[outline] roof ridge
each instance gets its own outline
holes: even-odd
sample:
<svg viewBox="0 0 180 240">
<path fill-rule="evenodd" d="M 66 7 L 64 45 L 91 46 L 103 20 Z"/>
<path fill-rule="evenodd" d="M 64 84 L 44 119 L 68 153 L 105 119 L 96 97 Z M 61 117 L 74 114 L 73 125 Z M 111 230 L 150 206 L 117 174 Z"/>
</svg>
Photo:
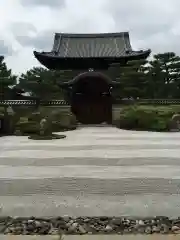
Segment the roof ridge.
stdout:
<svg viewBox="0 0 180 240">
<path fill-rule="evenodd" d="M 93 38 L 101 37 L 99 38 L 103 37 L 101 38 L 106 37 L 129 37 L 129 32 L 115 32 L 111 33 L 55 33 L 55 37 L 65 37 L 74 38 L 72 37 L 76 38 L 75 37 L 83 38 L 84 37 L 91 38 L 95 37 Z"/>
</svg>

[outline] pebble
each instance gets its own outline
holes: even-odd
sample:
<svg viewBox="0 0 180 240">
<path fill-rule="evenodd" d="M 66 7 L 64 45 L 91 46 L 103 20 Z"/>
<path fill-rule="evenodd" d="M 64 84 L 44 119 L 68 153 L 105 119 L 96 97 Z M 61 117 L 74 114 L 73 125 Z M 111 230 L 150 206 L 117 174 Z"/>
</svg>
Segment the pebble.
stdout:
<svg viewBox="0 0 180 240">
<path fill-rule="evenodd" d="M 149 226 L 148 225 L 145 229 L 145 233 L 147 234 L 151 234 L 152 232 L 152 228 Z"/>
<path fill-rule="evenodd" d="M 75 222 L 71 224 L 68 228 L 68 232 L 69 232 L 72 233 L 70 232 L 74 233 L 72 232 L 76 233 L 78 227 L 78 223 Z"/>
<path fill-rule="evenodd" d="M 108 224 L 105 228 L 105 231 L 110 232 L 114 229 L 109 225 Z"/>
<path fill-rule="evenodd" d="M 82 227 L 84 226 L 79 225 L 79 232 L 82 234 L 84 234 L 88 232 Z"/>
<path fill-rule="evenodd" d="M 160 226 L 153 226 L 152 228 L 152 232 L 155 233 L 160 233 L 160 228 L 161 230 Z"/>
<path fill-rule="evenodd" d="M 169 233 L 169 228 L 166 224 L 162 224 L 161 227 L 160 231 L 162 234 L 166 234 Z"/>
<path fill-rule="evenodd" d="M 171 229 L 173 233 L 180 233 L 180 227 L 175 225 L 174 227 L 173 225 Z"/>
<path fill-rule="evenodd" d="M 145 224 L 143 220 L 139 220 L 138 223 L 140 226 L 144 226 Z"/>
</svg>

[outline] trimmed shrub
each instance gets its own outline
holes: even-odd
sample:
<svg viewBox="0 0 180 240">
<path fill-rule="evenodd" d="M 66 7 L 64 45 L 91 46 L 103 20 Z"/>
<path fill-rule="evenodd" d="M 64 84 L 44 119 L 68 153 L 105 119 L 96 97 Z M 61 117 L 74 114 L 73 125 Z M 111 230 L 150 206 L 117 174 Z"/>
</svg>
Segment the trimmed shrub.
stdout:
<svg viewBox="0 0 180 240">
<path fill-rule="evenodd" d="M 169 130 L 169 122 L 174 112 L 172 108 L 167 107 L 163 107 L 143 106 L 134 106 L 132 107 L 127 107 L 123 108 L 120 114 L 119 119 L 114 120 L 114 125 L 115 125 L 119 128 L 130 130 L 139 130 L 154 131 L 158 131 L 160 132 Z"/>
<path fill-rule="evenodd" d="M 56 112 L 52 114 L 52 128 L 53 132 L 57 132 L 61 131 L 72 130 L 76 129 L 77 125 L 76 117 L 70 112 L 68 112 L 56 111 Z"/>
<path fill-rule="evenodd" d="M 52 132 L 59 132 L 67 130 L 66 129 L 66 128 L 63 127 L 61 123 L 62 122 L 57 121 L 53 121 L 52 124 Z"/>
<path fill-rule="evenodd" d="M 75 117 L 71 112 L 67 112 L 57 111 L 51 115 L 50 118 L 52 120 L 52 124 L 51 126 L 52 132 L 61 132 L 69 130 L 73 130 L 76 129 L 77 125 L 77 122 Z M 42 118 L 46 117 L 46 114 L 40 113 L 42 112 L 38 112 L 36 113 L 32 113 L 30 114 L 26 117 L 21 117 L 16 125 L 16 130 L 20 130 L 22 134 L 22 135 L 26 135 L 35 134 L 39 133 L 39 125 Z"/>
</svg>

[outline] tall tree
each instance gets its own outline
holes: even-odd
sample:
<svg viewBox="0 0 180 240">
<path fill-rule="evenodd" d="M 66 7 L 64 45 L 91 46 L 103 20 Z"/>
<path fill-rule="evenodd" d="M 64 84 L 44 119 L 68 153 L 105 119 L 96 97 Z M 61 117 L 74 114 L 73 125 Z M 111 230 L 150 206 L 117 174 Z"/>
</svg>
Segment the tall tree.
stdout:
<svg viewBox="0 0 180 240">
<path fill-rule="evenodd" d="M 154 55 L 154 59 L 150 62 L 149 75 L 149 83 L 152 87 L 153 85 L 154 96 L 152 97 L 159 98 L 172 98 L 176 96 L 180 96 L 179 89 L 178 91 L 180 84 L 180 57 L 175 54 L 176 53 L 170 52 Z"/>
<path fill-rule="evenodd" d="M 12 99 L 12 96 L 11 96 L 13 92 L 9 86 L 14 85 L 16 85 L 17 81 L 17 76 L 16 76 L 12 74 L 12 70 L 7 68 L 7 66 L 5 62 L 4 63 L 4 58 L 0 58 L 0 98 L 3 99 Z"/>
<path fill-rule="evenodd" d="M 130 62 L 125 66 L 120 69 L 120 78 L 119 80 L 121 84 L 121 89 L 120 93 L 122 97 L 142 98 L 145 96 L 147 89 L 147 66 L 146 68 L 147 61 L 145 60 L 141 60 L 137 61 L 132 61 Z"/>
<path fill-rule="evenodd" d="M 63 98 L 63 93 L 57 84 L 57 74 L 55 71 L 51 71 L 40 67 L 36 67 L 32 69 L 21 75 L 19 79 L 19 86 L 25 90 L 25 91 L 30 92 L 32 96 L 38 97 L 41 99 L 47 100 L 50 99 Z"/>
</svg>

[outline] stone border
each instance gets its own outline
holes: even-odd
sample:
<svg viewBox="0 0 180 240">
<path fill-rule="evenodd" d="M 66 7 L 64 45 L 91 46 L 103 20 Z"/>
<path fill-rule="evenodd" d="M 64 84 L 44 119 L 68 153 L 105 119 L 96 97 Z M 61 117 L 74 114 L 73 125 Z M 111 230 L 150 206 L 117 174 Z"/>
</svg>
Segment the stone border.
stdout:
<svg viewBox="0 0 180 240">
<path fill-rule="evenodd" d="M 65 235 L 61 237 L 59 236 L 26 236 L 21 235 L 17 236 L 13 235 L 14 236 L 0 235 L 0 240 L 11 240 L 9 239 L 18 240 L 59 240 L 109 240 L 109 236 L 107 235 L 97 235 L 89 236 L 91 235 L 79 236 Z M 139 235 L 129 235 L 123 236 L 115 235 L 111 235 L 111 240 L 175 240 L 180 239 L 179 236 L 180 235 L 153 235 L 149 236 Z"/>
<path fill-rule="evenodd" d="M 63 216 L 65 217 L 60 217 L 52 218 L 54 217 L 44 218 L 33 218 L 35 217 L 28 218 L 16 217 L 18 218 L 4 217 L 0 217 L 0 234 L 17 235 L 77 235 L 100 235 L 104 234 L 113 235 L 135 235 L 139 234 L 143 235 L 166 234 L 180 234 L 180 218 L 174 219 L 169 219 L 171 218 L 161 216 L 157 217 L 142 218 L 108 217 L 104 216 L 100 217 L 75 217 Z"/>
<path fill-rule="evenodd" d="M 61 237 L 59 236 L 26 236 L 21 235 L 17 236 L 13 235 L 14 236 L 0 235 L 0 240 L 8 240 L 12 239 L 15 240 L 46 240 L 109 240 L 109 236 L 107 235 L 94 235 L 90 236 L 90 235 L 79 236 L 65 235 Z M 129 235 L 123 236 L 115 235 L 111 235 L 111 240 L 175 240 L 180 239 L 179 236 L 180 235 L 153 235 L 149 236 L 139 235 Z"/>
</svg>

